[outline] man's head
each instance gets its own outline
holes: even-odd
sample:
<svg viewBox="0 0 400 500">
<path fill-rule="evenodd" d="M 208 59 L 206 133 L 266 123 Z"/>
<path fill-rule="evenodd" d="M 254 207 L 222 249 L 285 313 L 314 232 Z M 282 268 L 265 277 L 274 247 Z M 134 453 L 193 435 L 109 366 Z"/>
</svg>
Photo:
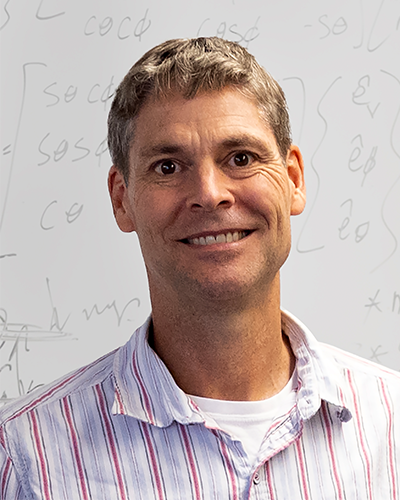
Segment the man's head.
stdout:
<svg viewBox="0 0 400 500">
<path fill-rule="evenodd" d="M 270 285 L 278 295 L 279 270 L 288 255 L 290 247 L 290 215 L 301 213 L 305 202 L 303 163 L 299 149 L 290 142 L 286 104 L 281 89 L 240 46 L 217 39 L 201 39 L 189 41 L 171 41 L 149 52 L 130 71 L 118 90 L 110 116 L 110 143 L 116 136 L 116 146 L 111 148 L 114 164 L 109 173 L 109 188 L 117 224 L 123 232 L 137 232 L 146 266 L 153 306 L 157 297 L 162 301 L 167 297 L 181 303 L 184 296 L 188 300 L 242 298 L 246 295 L 249 301 L 264 300 Z M 254 97 L 257 88 L 265 103 Z"/>
<path fill-rule="evenodd" d="M 117 90 L 109 116 L 109 133 L 108 138 L 109 148 L 113 162 L 123 175 L 127 184 L 129 177 L 129 160 L 130 148 L 135 129 L 135 119 L 143 105 L 151 97 L 157 98 L 165 97 L 176 92 L 189 100 L 204 92 L 219 91 L 230 86 L 255 102 L 262 116 L 275 137 L 283 161 L 291 144 L 290 124 L 284 93 L 277 83 L 258 63 L 254 57 L 238 44 L 215 37 L 207 38 L 186 39 L 166 41 L 147 52 L 130 70 Z"/>
</svg>

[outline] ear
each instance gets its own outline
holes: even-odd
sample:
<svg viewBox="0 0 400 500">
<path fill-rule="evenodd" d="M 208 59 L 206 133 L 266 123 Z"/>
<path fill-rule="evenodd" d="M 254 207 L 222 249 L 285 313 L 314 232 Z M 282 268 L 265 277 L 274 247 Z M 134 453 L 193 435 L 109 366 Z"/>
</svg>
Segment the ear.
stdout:
<svg viewBox="0 0 400 500">
<path fill-rule="evenodd" d="M 135 231 L 135 226 L 129 202 L 129 191 L 122 174 L 120 172 L 115 166 L 112 166 L 109 172 L 108 181 L 108 187 L 113 208 L 114 215 L 119 228 L 124 232 L 130 232 Z"/>
<path fill-rule="evenodd" d="M 298 146 L 292 144 L 287 154 L 286 163 L 288 175 L 292 185 L 291 215 L 298 215 L 303 212 L 306 202 L 306 190 L 304 178 L 304 167 L 303 158 Z"/>
</svg>

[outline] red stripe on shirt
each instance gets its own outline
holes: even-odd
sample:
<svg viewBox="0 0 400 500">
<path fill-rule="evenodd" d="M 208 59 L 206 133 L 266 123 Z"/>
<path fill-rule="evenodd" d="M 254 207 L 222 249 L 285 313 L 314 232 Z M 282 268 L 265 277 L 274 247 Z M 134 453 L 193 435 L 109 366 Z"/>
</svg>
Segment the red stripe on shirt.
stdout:
<svg viewBox="0 0 400 500">
<path fill-rule="evenodd" d="M 0 427 L 0 445 L 2 445 L 4 449 L 6 449 L 5 440 L 4 432 L 4 428 L 2 427 Z"/>
<path fill-rule="evenodd" d="M 115 391 L 118 408 L 119 413 L 124 415 L 126 414 L 122 399 L 122 398 L 119 390 L 117 386 Z"/>
<path fill-rule="evenodd" d="M 32 426 L 33 431 L 34 443 L 37 454 L 39 461 L 39 471 L 44 493 L 44 500 L 51 500 L 50 486 L 48 472 L 42 443 L 37 420 L 35 411 L 31 411 L 29 415 Z"/>
<path fill-rule="evenodd" d="M 388 431 L 389 461 L 390 471 L 389 475 L 392 488 L 392 496 L 393 500 L 398 500 L 397 492 L 398 490 L 397 485 L 395 463 L 395 450 L 393 440 L 393 413 L 389 399 L 387 393 L 386 388 L 382 380 L 380 380 L 380 384 L 387 412 L 388 422 Z"/>
<path fill-rule="evenodd" d="M 268 460 L 265 465 L 266 475 L 270 500 L 275 500 L 275 497 L 273 484 L 271 470 L 270 462 Z"/>
<path fill-rule="evenodd" d="M 308 487 L 306 470 L 304 457 L 303 452 L 300 441 L 300 439 L 299 439 L 295 441 L 295 446 L 297 454 L 299 466 L 300 466 L 300 473 L 301 479 L 302 493 L 303 497 L 307 500 L 310 500 L 310 495 Z"/>
<path fill-rule="evenodd" d="M 99 384 L 95 388 L 97 394 L 104 423 L 106 430 L 107 438 L 110 448 L 114 466 L 115 473 L 117 478 L 118 489 L 121 500 L 127 500 L 127 497 L 120 464 L 119 462 L 116 444 L 114 439 L 114 435 L 109 418 L 105 402 L 104 395 Z"/>
<path fill-rule="evenodd" d="M 332 432 L 331 424 L 327 410 L 326 402 L 322 402 L 321 406 L 322 414 L 325 425 L 328 441 L 329 454 L 336 486 L 337 494 L 337 500 L 344 500 L 342 487 L 339 475 L 334 449 L 333 437 Z"/>
<path fill-rule="evenodd" d="M 69 433 L 71 438 L 74 456 L 79 478 L 80 490 L 84 500 L 89 500 L 88 488 L 87 487 L 85 475 L 80 450 L 78 437 L 76 431 L 72 417 L 71 410 L 67 398 L 64 398 L 62 401 L 68 426 Z"/>
<path fill-rule="evenodd" d="M 164 495 L 160 473 L 157 463 L 155 452 L 151 438 L 149 433 L 148 424 L 144 422 L 140 422 L 146 442 L 147 447 L 149 454 L 152 468 L 156 484 L 158 497 L 160 500 L 164 500 Z"/>
<path fill-rule="evenodd" d="M 195 491 L 195 495 L 196 500 L 201 499 L 199 479 L 197 471 L 193 454 L 192 448 L 190 444 L 189 439 L 187 428 L 184 426 L 180 426 L 181 431 L 183 438 L 186 451 L 190 467 L 191 473 L 191 477 L 194 485 Z"/>
<path fill-rule="evenodd" d="M 132 364 L 134 373 L 137 381 L 138 381 L 141 391 L 146 412 L 147 412 L 149 419 L 150 423 L 155 424 L 155 421 L 151 407 L 150 400 L 144 385 L 137 366 L 136 358 L 135 354 L 133 355 Z"/>
<path fill-rule="evenodd" d="M 352 394 L 356 417 L 357 425 L 357 431 L 361 446 L 363 456 L 365 461 L 366 469 L 368 494 L 368 498 L 371 500 L 372 498 L 372 489 L 371 468 L 371 464 L 370 459 L 368 455 L 367 448 L 364 436 L 362 430 L 362 425 L 360 411 L 356 393 L 354 385 L 353 378 L 349 370 L 346 370 L 347 378 L 349 382 L 350 389 Z"/>
<path fill-rule="evenodd" d="M 238 500 L 238 490 L 237 483 L 235 475 L 230 458 L 229 457 L 227 448 L 225 443 L 222 439 L 218 437 L 222 454 L 224 458 L 228 473 L 230 481 L 232 494 L 232 499 L 234 500 Z M 213 431 L 216 436 L 216 431 Z"/>
<path fill-rule="evenodd" d="M 6 491 L 6 486 L 11 468 L 12 462 L 10 458 L 8 456 L 7 460 L 3 473 L 1 483 L 1 487 L 0 491 L 1 495 L 1 500 L 6 499 L 5 495 Z"/>
</svg>

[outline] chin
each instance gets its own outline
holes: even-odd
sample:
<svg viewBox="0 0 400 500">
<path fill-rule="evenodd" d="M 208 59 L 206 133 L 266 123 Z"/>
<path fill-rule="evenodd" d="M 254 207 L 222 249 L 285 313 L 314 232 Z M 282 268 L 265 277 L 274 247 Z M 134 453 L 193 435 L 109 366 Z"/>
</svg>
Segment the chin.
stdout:
<svg viewBox="0 0 400 500">
<path fill-rule="evenodd" d="M 193 300 L 198 300 L 202 298 L 209 301 L 216 301 L 221 305 L 223 302 L 244 303 L 246 296 L 250 301 L 254 301 L 255 297 L 260 295 L 266 287 L 268 281 L 264 276 L 262 280 L 258 277 L 247 274 L 240 279 L 236 278 L 218 277 L 214 275 L 212 279 L 204 280 L 193 280 L 191 288 Z"/>
</svg>

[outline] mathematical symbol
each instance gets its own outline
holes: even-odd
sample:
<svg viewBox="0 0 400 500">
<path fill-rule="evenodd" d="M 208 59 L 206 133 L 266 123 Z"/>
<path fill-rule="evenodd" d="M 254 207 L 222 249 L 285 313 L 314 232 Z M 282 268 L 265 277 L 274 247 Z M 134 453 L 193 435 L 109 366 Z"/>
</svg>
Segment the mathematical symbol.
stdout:
<svg viewBox="0 0 400 500">
<path fill-rule="evenodd" d="M 380 304 L 380 302 L 376 302 L 377 297 L 380 291 L 381 290 L 378 290 L 375 295 L 374 298 L 369 297 L 370 304 L 366 304 L 365 307 L 371 308 L 369 310 L 373 309 L 372 308 L 372 307 L 376 307 L 380 312 L 382 312 L 378 305 Z"/>
<path fill-rule="evenodd" d="M 7 17 L 7 18 L 4 23 L 0 26 L 0 30 L 1 30 L 7 25 L 10 20 L 10 15 L 7 9 L 8 4 L 10 1 L 11 0 L 7 0 L 3 8 L 5 13 Z"/>
<path fill-rule="evenodd" d="M 6 155 L 11 153 L 11 144 L 7 145 L 7 146 L 3 148 L 3 155 Z"/>
<path fill-rule="evenodd" d="M 359 134 L 353 138 L 351 142 L 352 143 L 357 139 L 359 139 L 360 142 L 362 147 L 364 147 L 363 145 L 362 136 L 363 135 Z"/>
<path fill-rule="evenodd" d="M 380 363 L 381 362 L 379 358 L 379 357 L 387 354 L 387 352 L 379 352 L 378 353 L 379 349 L 383 346 L 379 345 L 374 349 L 371 346 L 371 351 L 372 353 L 370 359 L 376 361 Z"/>
<path fill-rule="evenodd" d="M 8 254 L 4 254 L 0 255 L 0 259 L 2 258 L 9 257 L 13 257 L 17 255 L 18 254 L 12 253 Z"/>
<path fill-rule="evenodd" d="M 373 298 L 369 297 L 369 299 L 370 303 L 364 306 L 368 308 L 368 312 L 366 316 L 365 321 L 367 320 L 371 310 L 374 306 L 379 312 L 382 312 L 380 308 L 379 307 L 380 302 L 377 302 L 376 300 L 380 290 L 378 290 Z"/>
<path fill-rule="evenodd" d="M 374 118 L 374 116 L 380 104 L 381 103 L 378 103 L 375 108 L 376 109 L 372 110 L 371 109 L 369 105 L 370 104 L 367 104 L 367 108 L 372 118 Z"/>
</svg>

